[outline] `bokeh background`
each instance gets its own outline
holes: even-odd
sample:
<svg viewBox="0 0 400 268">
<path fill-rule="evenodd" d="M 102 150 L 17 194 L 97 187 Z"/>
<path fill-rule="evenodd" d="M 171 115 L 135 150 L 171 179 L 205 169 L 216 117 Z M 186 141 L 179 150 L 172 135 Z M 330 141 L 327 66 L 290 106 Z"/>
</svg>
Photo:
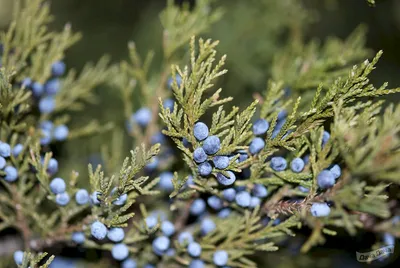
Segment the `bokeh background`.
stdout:
<svg viewBox="0 0 400 268">
<path fill-rule="evenodd" d="M 96 61 L 104 54 L 110 55 L 114 63 L 127 57 L 127 43 L 131 40 L 135 41 L 139 52 L 143 54 L 149 50 L 155 50 L 156 56 L 153 66 L 157 70 L 157 62 L 161 61 L 161 42 L 162 30 L 158 17 L 159 12 L 165 7 L 165 0 L 53 0 L 52 7 L 54 21 L 51 28 L 59 30 L 67 23 L 71 23 L 74 30 L 84 33 L 82 40 L 68 51 L 65 60 L 69 68 L 81 69 L 87 61 Z M 237 105 L 247 105 L 252 99 L 252 92 L 264 90 L 269 75 L 270 67 L 275 50 L 282 46 L 285 33 L 277 22 L 284 23 L 290 20 L 290 13 L 272 11 L 274 1 L 286 0 L 270 0 L 270 4 L 261 9 L 257 0 L 219 0 L 214 4 L 225 8 L 225 15 L 203 36 L 221 40 L 220 51 L 228 55 L 227 66 L 229 72 L 221 82 L 225 95 L 231 95 L 235 97 Z M 310 23 L 305 30 L 306 39 L 318 38 L 323 42 L 328 36 L 347 37 L 359 24 L 364 24 L 368 27 L 367 46 L 374 51 L 383 50 L 384 54 L 372 76 L 372 82 L 377 85 L 387 81 L 391 87 L 400 86 L 400 0 L 378 0 L 376 7 L 372 8 L 363 0 L 304 0 L 303 4 L 311 11 Z M 268 254 L 269 261 L 279 267 L 363 267 L 355 261 L 355 252 L 362 245 L 373 243 L 373 237 L 363 233 L 360 237 L 333 239 L 326 246 L 324 250 L 314 249 L 311 253 L 314 258 L 293 255 L 303 238 L 298 238 L 299 244 L 291 243 L 289 253 L 275 254 Z M 124 121 L 120 100 L 114 91 L 104 88 L 98 88 L 99 104 L 87 108 L 77 116 L 73 117 L 72 124 L 78 126 L 95 117 L 103 122 L 113 120 L 123 126 Z M 101 141 L 97 138 L 87 139 L 74 141 L 75 145 L 59 151 L 63 153 L 64 172 L 70 172 L 72 164 L 75 170 L 84 170 L 88 160 L 95 161 Z M 13 0 L 0 0 L 0 28 L 5 28 L 9 22 Z M 372 266 L 382 266 L 382 263 L 373 263 Z M 398 102 L 398 98 L 392 97 L 391 101 Z M 195 0 L 187 2 L 194 4 Z"/>
</svg>

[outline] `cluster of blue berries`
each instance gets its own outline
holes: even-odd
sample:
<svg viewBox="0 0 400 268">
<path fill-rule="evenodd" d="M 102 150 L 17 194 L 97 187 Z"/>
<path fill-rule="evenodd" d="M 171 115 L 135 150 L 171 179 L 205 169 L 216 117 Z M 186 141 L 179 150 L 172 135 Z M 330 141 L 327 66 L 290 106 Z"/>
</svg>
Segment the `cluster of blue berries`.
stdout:
<svg viewBox="0 0 400 268">
<path fill-rule="evenodd" d="M 7 160 L 5 159 L 10 158 L 11 154 L 15 157 L 16 157 L 21 153 L 23 149 L 23 144 L 19 144 L 15 145 L 11 150 L 11 146 L 8 143 L 0 141 L 0 171 L 3 171 L 5 175 L 1 176 L 5 181 L 10 182 L 15 182 L 18 178 L 18 170 L 13 166 L 9 164 L 7 164 Z"/>
<path fill-rule="evenodd" d="M 227 188 L 222 191 L 222 198 L 217 196 L 213 195 L 207 198 L 207 203 L 213 210 L 218 211 L 217 216 L 221 218 L 226 218 L 231 214 L 231 209 L 227 207 L 227 203 L 235 202 L 239 206 L 245 208 L 254 208 L 261 205 L 263 198 L 267 197 L 268 193 L 267 188 L 263 185 L 259 184 L 255 184 L 250 192 L 246 191 L 246 188 L 244 187 Z M 195 199 L 191 205 L 190 210 L 191 215 L 200 216 L 206 213 L 206 202 L 201 198 Z M 215 225 L 214 223 L 210 223 L 209 226 Z M 210 222 L 206 221 L 207 225 Z"/>
<path fill-rule="evenodd" d="M 70 197 L 67 191 L 66 190 L 66 185 L 65 181 L 61 178 L 57 177 L 58 178 L 55 178 L 51 181 L 49 186 L 52 193 L 56 195 L 55 197 L 55 201 L 58 205 L 62 206 L 66 206 L 70 201 Z M 88 191 L 85 189 L 78 189 L 75 194 L 75 200 L 78 205 L 85 205 L 90 203 L 90 197 Z"/>
<path fill-rule="evenodd" d="M 55 197 L 55 201 L 58 205 L 62 206 L 66 206 L 70 201 L 70 197 L 68 193 L 67 191 L 66 193 L 66 185 L 65 181 L 61 178 L 54 178 L 50 183 L 49 187 L 50 187 L 51 192 L 56 195 Z"/>
<path fill-rule="evenodd" d="M 66 67 L 65 63 L 62 61 L 56 61 L 51 65 L 52 77 L 43 84 L 37 81 L 34 81 L 30 78 L 26 78 L 21 82 L 23 87 L 31 89 L 33 96 L 39 100 L 38 106 L 41 113 L 44 114 L 49 114 L 54 111 L 55 107 L 55 95 L 59 92 L 60 88 L 60 82 L 59 77 L 65 73 Z"/>
<path fill-rule="evenodd" d="M 173 244 L 170 238 L 176 234 L 176 230 L 174 224 L 166 219 L 166 214 L 161 211 L 154 211 L 143 220 L 148 229 L 154 229 L 159 223 L 161 234 L 154 238 L 152 245 L 153 252 L 158 256 L 164 256 L 162 255 L 172 256 L 175 254 L 174 243 Z M 186 231 L 177 234 L 177 241 L 179 245 L 185 249 L 187 253 L 192 259 L 188 267 L 197 268 L 205 267 L 204 261 L 200 259 L 202 252 L 202 247 L 195 239 L 191 232 Z M 202 235 L 207 235 L 217 227 L 212 219 L 206 217 L 201 220 L 200 229 Z M 214 265 L 223 266 L 228 262 L 228 254 L 224 251 L 216 251 L 213 256 Z M 196 199 L 202 204 L 196 205 L 192 205 L 191 212 L 198 210 L 197 206 L 200 206 L 200 210 L 205 207 L 204 201 L 201 199 Z"/>
<path fill-rule="evenodd" d="M 230 161 L 233 156 L 219 155 L 214 155 L 219 151 L 221 147 L 221 143 L 219 137 L 214 135 L 209 136 L 209 130 L 207 125 L 202 122 L 198 122 L 194 125 L 193 134 L 197 141 L 202 142 L 202 146 L 195 149 L 193 153 L 193 159 L 198 165 L 198 172 L 200 176 L 205 177 L 210 176 L 213 170 L 213 165 L 217 170 L 222 170 L 226 169 L 229 165 Z M 225 174 L 218 172 L 216 176 L 217 180 L 220 184 L 225 186 L 232 185 L 236 179 L 236 175 L 231 171 L 226 171 Z"/>
<path fill-rule="evenodd" d="M 173 223 L 167 220 L 166 214 L 161 211 L 154 211 L 143 220 L 147 228 L 152 229 L 156 227 L 160 220 L 161 222 L 160 227 L 162 235 L 158 236 L 153 240 L 152 245 L 153 252 L 158 256 L 169 255 L 167 256 L 172 256 L 175 254 L 175 250 L 169 246 L 173 246 L 169 238 L 175 234 L 175 227 Z"/>
<path fill-rule="evenodd" d="M 40 143 L 42 145 L 46 145 L 50 144 L 53 140 L 59 141 L 63 141 L 67 138 L 69 133 L 69 129 L 66 125 L 62 124 L 57 126 L 54 126 L 53 122 L 47 120 L 40 123 L 39 128 L 41 132 L 41 136 Z"/>
</svg>

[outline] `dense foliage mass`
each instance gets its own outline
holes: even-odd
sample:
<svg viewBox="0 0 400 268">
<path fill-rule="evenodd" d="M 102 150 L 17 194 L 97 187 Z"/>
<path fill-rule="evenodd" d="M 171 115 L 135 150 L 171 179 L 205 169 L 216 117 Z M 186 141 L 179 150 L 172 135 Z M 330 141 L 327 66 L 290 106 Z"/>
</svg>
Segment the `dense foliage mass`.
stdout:
<svg viewBox="0 0 400 268">
<path fill-rule="evenodd" d="M 114 65 L 105 57 L 95 64 L 89 64 L 79 72 L 69 70 L 64 61 L 64 52 L 80 38 L 68 25 L 60 32 L 50 32 L 47 28 L 51 20 L 48 3 L 41 0 L 16 1 L 13 20 L 8 29 L 0 34 L 0 231 L 16 230 L 23 241 L 9 259 L 19 267 L 75 267 L 77 263 L 59 256 L 60 248 L 79 248 L 81 259 L 101 260 L 105 267 L 262 267 L 263 260 L 258 253 L 286 248 L 302 227 L 312 230 L 298 251 L 305 253 L 341 231 L 352 237 L 364 230 L 376 234 L 376 243 L 367 248 L 377 248 L 385 244 L 392 245 L 400 233 L 399 215 L 397 202 L 400 167 L 400 107 L 383 100 L 381 96 L 399 92 L 400 88 L 388 88 L 388 83 L 375 87 L 368 78 L 382 54 L 381 50 L 370 60 L 364 60 L 372 54 L 364 45 L 365 30 L 360 26 L 345 41 L 333 38 L 321 46 L 313 41 L 306 43 L 300 32 L 302 27 L 285 27 L 294 22 L 298 25 L 306 20 L 307 10 L 297 0 L 283 1 L 276 4 L 277 11 L 289 6 L 296 16 L 283 23 L 287 32 L 287 46 L 277 49 L 272 64 L 270 78 L 263 92 L 254 95 L 254 102 L 238 107 L 231 105 L 232 97 L 227 97 L 225 90 L 217 87 L 218 81 L 227 71 L 225 67 L 226 55 L 220 55 L 217 41 L 199 37 L 224 14 L 211 0 L 198 0 L 193 8 L 175 5 L 170 0 L 160 15 L 163 31 L 163 65 L 151 69 L 153 51 L 141 58 L 133 42 L 128 45 L 130 58 Z M 64 177 L 58 172 L 63 163 L 58 161 L 56 149 L 74 139 L 101 134 L 112 132 L 112 139 L 101 146 L 100 164 L 89 164 L 87 175 L 72 171 Z M 69 128 L 71 115 L 82 112 L 87 105 L 98 105 L 95 89 L 100 86 L 106 87 L 121 98 L 125 119 L 122 127 L 119 120 L 103 125 L 94 120 L 77 129 Z M 128 136 L 131 150 L 128 157 L 124 156 Z"/>
</svg>

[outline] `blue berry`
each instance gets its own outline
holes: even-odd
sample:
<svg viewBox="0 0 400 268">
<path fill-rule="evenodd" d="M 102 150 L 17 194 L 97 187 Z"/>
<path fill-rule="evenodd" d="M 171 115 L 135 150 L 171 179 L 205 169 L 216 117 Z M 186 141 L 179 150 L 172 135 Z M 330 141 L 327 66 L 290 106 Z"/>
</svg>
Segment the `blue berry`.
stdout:
<svg viewBox="0 0 400 268">
<path fill-rule="evenodd" d="M 312 215 L 312 216 L 317 217 L 325 217 L 329 215 L 330 213 L 330 207 L 326 204 L 328 203 L 313 203 L 310 210 Z"/>
<path fill-rule="evenodd" d="M 130 258 L 129 258 L 125 260 L 121 263 L 121 268 L 135 268 L 137 267 L 137 263 L 134 259 Z"/>
<path fill-rule="evenodd" d="M 228 260 L 228 253 L 226 251 L 222 250 L 217 250 L 213 255 L 213 261 L 215 265 L 219 266 L 223 266 L 227 264 Z"/>
<path fill-rule="evenodd" d="M 44 92 L 44 88 L 42 84 L 38 82 L 34 82 L 31 86 L 32 92 L 35 97 L 40 97 Z"/>
<path fill-rule="evenodd" d="M 249 152 L 253 155 L 258 154 L 265 146 L 265 142 L 262 138 L 256 137 L 251 142 L 249 146 Z"/>
<path fill-rule="evenodd" d="M 28 77 L 26 79 L 25 77 L 22 81 L 21 86 L 25 88 L 29 88 L 32 84 L 32 79 Z"/>
<path fill-rule="evenodd" d="M 224 169 L 228 167 L 229 165 L 229 157 L 227 156 L 215 156 L 214 155 L 213 162 L 216 168 L 220 169 Z"/>
<path fill-rule="evenodd" d="M 158 221 L 157 217 L 153 215 L 151 215 L 145 218 L 145 222 L 148 228 L 151 229 L 155 227 L 157 225 Z"/>
<path fill-rule="evenodd" d="M 54 178 L 50 183 L 50 190 L 55 194 L 57 194 L 65 192 L 66 188 L 66 184 L 64 180 L 61 178 Z"/>
<path fill-rule="evenodd" d="M 198 171 L 200 175 L 204 177 L 209 176 L 212 172 L 212 167 L 210 163 L 209 162 L 205 162 L 199 165 L 198 166 Z"/>
<path fill-rule="evenodd" d="M 2 169 L 6 166 L 6 162 L 5 157 L 4 159 L 1 155 L 0 157 L 0 169 Z"/>
<path fill-rule="evenodd" d="M 169 109 L 172 113 L 174 109 L 174 105 L 175 103 L 173 99 L 167 98 L 169 99 L 165 99 L 163 103 L 163 107 L 166 109 Z"/>
<path fill-rule="evenodd" d="M 226 218 L 230 215 L 231 211 L 231 209 L 227 208 L 223 208 L 225 209 L 220 210 L 217 215 L 220 218 Z"/>
<path fill-rule="evenodd" d="M 318 174 L 317 179 L 318 186 L 322 189 L 324 189 L 331 188 L 335 183 L 335 178 L 332 172 L 328 170 L 323 170 Z"/>
<path fill-rule="evenodd" d="M 188 175 L 187 179 L 186 184 L 190 185 L 194 185 L 195 184 L 193 178 L 193 176 L 192 175 Z"/>
<path fill-rule="evenodd" d="M 121 228 L 112 228 L 108 231 L 107 236 L 107 237 L 110 241 L 115 242 L 119 242 L 123 240 L 125 236 L 124 230 Z"/>
<path fill-rule="evenodd" d="M 330 138 L 330 133 L 326 131 L 323 132 L 322 141 L 322 146 L 323 146 L 327 143 Z"/>
<path fill-rule="evenodd" d="M 301 172 L 304 168 L 305 164 L 303 160 L 304 159 L 298 158 L 294 158 L 296 159 L 293 159 L 290 165 L 291 166 L 291 170 L 296 173 L 297 173 Z"/>
<path fill-rule="evenodd" d="M 59 91 L 60 87 L 60 81 L 57 79 L 50 79 L 45 85 L 45 90 L 47 94 L 52 95 L 56 94 Z"/>
<path fill-rule="evenodd" d="M 126 193 L 121 195 L 113 202 L 113 204 L 118 206 L 122 206 L 126 203 L 127 197 L 128 197 Z"/>
<path fill-rule="evenodd" d="M 394 245 L 395 243 L 395 239 L 393 235 L 389 233 L 385 232 L 383 235 L 383 240 L 386 245 Z"/>
<path fill-rule="evenodd" d="M 91 199 L 92 204 L 97 205 L 101 204 L 100 203 L 100 200 L 98 199 L 98 195 L 101 193 L 97 191 L 94 191 L 91 195 L 90 197 Z"/>
<path fill-rule="evenodd" d="M 221 199 L 216 196 L 210 196 L 207 200 L 208 205 L 215 210 L 219 210 L 223 207 L 223 203 Z"/>
<path fill-rule="evenodd" d="M 191 205 L 190 209 L 190 213 L 197 216 L 202 214 L 205 211 L 206 205 L 203 199 L 199 198 L 195 200 L 194 200 L 192 204 Z"/>
<path fill-rule="evenodd" d="M 203 143 L 203 148 L 207 155 L 212 155 L 216 153 L 220 150 L 220 139 L 216 136 L 210 136 L 206 138 Z"/>
<path fill-rule="evenodd" d="M 52 130 L 54 125 L 53 124 L 51 121 L 47 120 L 43 121 L 40 124 L 40 129 L 42 129 L 50 131 Z"/>
<path fill-rule="evenodd" d="M 116 201 L 113 201 L 113 204 L 119 206 L 123 206 L 126 202 L 127 198 L 127 194 L 126 193 L 119 196 L 114 200 Z M 117 191 L 118 190 L 116 186 L 111 192 L 112 197 Z"/>
<path fill-rule="evenodd" d="M 9 144 L 7 143 L 1 142 L 0 140 L 0 156 L 5 157 L 9 157 L 11 153 L 11 148 Z"/>
<path fill-rule="evenodd" d="M 268 195 L 268 191 L 266 187 L 264 185 L 260 184 L 255 184 L 252 190 L 252 195 L 256 196 L 254 197 L 264 198 Z"/>
<path fill-rule="evenodd" d="M 76 192 L 75 197 L 76 203 L 80 205 L 83 205 L 89 202 L 90 199 L 89 194 L 86 189 L 81 189 Z"/>
<path fill-rule="evenodd" d="M 193 237 L 191 233 L 185 231 L 185 232 L 180 233 L 178 236 L 178 240 L 179 244 L 183 245 L 185 244 L 189 244 L 189 243 L 193 242 Z"/>
<path fill-rule="evenodd" d="M 285 110 L 281 110 L 278 114 L 277 120 L 279 121 L 285 119 L 287 115 L 287 111 Z"/>
<path fill-rule="evenodd" d="M 264 119 L 259 119 L 255 121 L 253 125 L 253 131 L 254 135 L 262 135 L 266 133 L 269 128 L 269 123 Z"/>
<path fill-rule="evenodd" d="M 167 218 L 167 216 L 165 212 L 161 210 L 156 210 L 152 212 L 151 213 L 150 215 L 157 218 L 158 220 L 158 218 L 162 221 L 166 220 Z"/>
<path fill-rule="evenodd" d="M 175 228 L 172 222 L 168 221 L 163 221 L 161 225 L 161 230 L 165 236 L 172 236 L 175 232 Z"/>
<path fill-rule="evenodd" d="M 62 192 L 64 193 L 60 193 L 56 195 L 56 199 L 55 200 L 57 204 L 61 206 L 65 206 L 69 203 L 70 199 L 69 194 L 66 192 Z"/>
<path fill-rule="evenodd" d="M 285 119 L 281 120 L 277 120 L 279 121 L 277 122 L 273 131 L 271 137 L 272 138 L 274 139 L 280 132 L 282 128 L 285 123 Z"/>
<path fill-rule="evenodd" d="M 165 135 L 160 132 L 158 132 L 154 134 L 151 138 L 151 144 L 158 144 L 156 143 L 164 144 L 166 140 Z"/>
<path fill-rule="evenodd" d="M 236 195 L 235 200 L 238 205 L 242 207 L 248 207 L 250 205 L 251 197 L 249 193 L 245 191 L 241 191 L 243 192 L 240 192 Z"/>
<path fill-rule="evenodd" d="M 42 114 L 48 114 L 54 111 L 55 107 L 55 100 L 53 97 L 49 96 L 42 98 L 39 102 L 39 109 Z"/>
<path fill-rule="evenodd" d="M 330 167 L 330 170 L 336 180 L 337 179 L 341 176 L 341 169 L 339 165 L 335 164 L 331 169 Z"/>
<path fill-rule="evenodd" d="M 121 243 L 119 244 L 114 245 L 111 251 L 113 258 L 119 261 L 121 261 L 127 258 L 129 254 L 129 250 L 127 246 L 125 244 Z"/>
<path fill-rule="evenodd" d="M 40 144 L 43 145 L 48 145 L 51 141 L 51 133 L 50 131 L 45 129 L 41 129 L 41 133 Z"/>
<path fill-rule="evenodd" d="M 149 172 L 150 172 L 156 169 L 159 163 L 159 160 L 157 156 L 154 157 L 150 160 L 148 164 L 146 164 L 145 169 Z"/>
<path fill-rule="evenodd" d="M 221 173 L 217 173 L 217 181 L 221 184 L 225 186 L 227 186 L 231 185 L 235 182 L 236 178 L 235 174 L 231 171 L 230 171 L 225 172 L 229 175 L 229 178 L 224 175 Z"/>
<path fill-rule="evenodd" d="M 54 128 L 54 130 L 53 135 L 56 140 L 60 141 L 64 141 L 68 137 L 69 131 L 68 127 L 65 125 L 60 125 Z"/>
<path fill-rule="evenodd" d="M 53 76 L 60 76 L 64 74 L 66 69 L 66 66 L 64 62 L 62 61 L 57 61 L 52 64 L 52 68 L 51 68 Z"/>
<path fill-rule="evenodd" d="M 201 141 L 207 138 L 209 134 L 209 130 L 206 124 L 202 122 L 197 122 L 194 126 L 193 133 L 195 137 L 198 141 Z"/>
<path fill-rule="evenodd" d="M 21 153 L 24 147 L 22 144 L 17 144 L 13 147 L 12 152 L 13 156 L 16 157 Z"/>
<path fill-rule="evenodd" d="M 19 250 L 17 251 L 15 251 L 13 255 L 14 260 L 17 265 L 22 265 L 24 254 L 24 252 Z"/>
<path fill-rule="evenodd" d="M 234 188 L 230 188 L 223 190 L 222 194 L 223 194 L 224 199 L 230 202 L 231 202 L 235 199 L 236 191 Z"/>
<path fill-rule="evenodd" d="M 8 182 L 13 182 L 17 180 L 18 178 L 18 172 L 16 168 L 12 166 L 6 166 L 4 169 L 5 175 L 4 179 Z"/>
<path fill-rule="evenodd" d="M 199 257 L 201 254 L 202 249 L 200 244 L 196 242 L 193 242 L 188 245 L 188 254 L 192 257 Z"/>
<path fill-rule="evenodd" d="M 71 237 L 72 241 L 77 244 L 83 244 L 85 240 L 85 236 L 83 232 L 74 232 Z"/>
<path fill-rule="evenodd" d="M 196 163 L 202 163 L 206 161 L 207 160 L 207 156 L 203 148 L 201 147 L 197 148 L 196 148 L 193 153 L 193 158 Z"/>
<path fill-rule="evenodd" d="M 96 221 L 91 224 L 91 235 L 97 239 L 99 240 L 103 240 L 106 236 L 107 234 L 107 230 L 106 226 L 102 223 L 98 221 Z"/>
<path fill-rule="evenodd" d="M 140 108 L 134 115 L 134 119 L 137 124 L 142 127 L 146 127 L 148 125 L 152 118 L 152 113 L 150 109 L 146 107 L 142 107 L 144 108 Z"/>
<path fill-rule="evenodd" d="M 298 188 L 301 192 L 306 193 L 310 192 L 309 191 L 309 188 L 307 188 L 303 186 L 300 185 Z"/>
<path fill-rule="evenodd" d="M 77 267 L 77 262 L 76 264 L 75 259 L 70 258 L 66 258 L 58 256 L 56 256 L 48 267 L 51 268 L 68 268 Z M 31 266 L 27 267 L 29 268 Z"/>
<path fill-rule="evenodd" d="M 173 173 L 171 172 L 162 172 L 160 175 L 160 179 L 159 184 L 160 188 L 166 191 L 171 192 L 174 190 L 174 186 L 173 185 L 172 180 L 174 177 Z"/>
<path fill-rule="evenodd" d="M 279 171 L 278 172 L 286 170 L 287 164 L 286 160 L 282 157 L 272 157 L 270 164 L 271 168 L 275 171 Z"/>
<path fill-rule="evenodd" d="M 56 159 L 52 158 L 51 158 L 48 163 L 47 170 L 47 171 L 50 175 L 54 175 L 58 170 L 58 161 Z"/>
<path fill-rule="evenodd" d="M 202 220 L 200 228 L 202 234 L 205 235 L 206 235 L 211 232 L 216 228 L 216 223 L 215 225 L 214 221 L 209 218 L 206 218 Z"/>
<path fill-rule="evenodd" d="M 251 197 L 250 203 L 249 207 L 251 208 L 255 208 L 257 206 L 261 204 L 261 199 L 257 197 Z"/>
<path fill-rule="evenodd" d="M 175 77 L 175 79 L 178 87 L 179 89 L 182 82 L 182 79 L 180 75 L 178 73 Z M 172 88 L 172 83 L 173 85 L 174 80 L 171 76 L 168 80 L 167 85 L 168 83 L 168 88 Z"/>
<path fill-rule="evenodd" d="M 236 163 L 240 163 L 243 162 L 248 159 L 248 156 L 246 151 L 244 150 L 240 150 L 238 151 L 239 155 L 239 157 L 236 161 L 238 162 Z"/>
<path fill-rule="evenodd" d="M 195 259 L 191 261 L 189 265 L 189 268 L 203 268 L 205 267 L 205 263 L 201 260 L 199 259 Z"/>
<path fill-rule="evenodd" d="M 170 245 L 170 241 L 168 237 L 164 236 L 160 236 L 153 240 L 152 246 L 154 250 L 161 252 L 162 252 L 166 251 L 169 247 Z"/>
</svg>

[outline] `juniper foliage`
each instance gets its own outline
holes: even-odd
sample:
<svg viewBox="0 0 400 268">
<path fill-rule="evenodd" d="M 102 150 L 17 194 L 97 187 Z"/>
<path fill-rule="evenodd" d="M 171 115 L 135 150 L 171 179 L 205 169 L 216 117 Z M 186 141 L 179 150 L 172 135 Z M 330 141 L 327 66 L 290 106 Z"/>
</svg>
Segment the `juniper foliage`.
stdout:
<svg viewBox="0 0 400 268">
<path fill-rule="evenodd" d="M 226 55 L 219 56 L 218 41 L 201 37 L 224 13 L 209 0 L 198 1 L 194 8 L 176 6 L 171 0 L 159 16 L 163 30 L 163 63 L 158 70 L 151 72 L 152 50 L 142 59 L 132 41 L 128 46 L 129 59 L 112 66 L 105 57 L 96 64 L 88 64 L 79 74 L 73 70 L 60 79 L 61 90 L 54 96 L 54 109 L 49 113 L 40 112 L 40 101 L 47 97 L 35 95 L 34 87 L 25 83 L 27 78 L 43 85 L 53 77 L 52 64 L 63 60 L 65 51 L 81 37 L 67 25 L 62 32 L 49 32 L 47 28 L 51 20 L 48 3 L 41 0 L 21 1 L 16 2 L 13 20 L 7 31 L 0 35 L 2 47 L 0 77 L 0 145 L 12 148 L 12 152 L 0 151 L 7 167 L 0 170 L 0 230 L 15 229 L 21 235 L 24 255 L 18 267 L 51 267 L 56 245 L 79 247 L 86 252 L 96 250 L 102 253 L 111 251 L 116 261 L 107 260 L 106 265 L 117 265 L 114 243 L 97 232 L 114 228 L 124 228 L 123 245 L 140 268 L 147 264 L 157 264 L 167 267 L 187 267 L 194 259 L 186 246 L 193 240 L 201 245 L 200 259 L 210 266 L 215 264 L 215 252 L 223 250 L 228 256 L 227 265 L 231 267 L 256 267 L 260 264 L 255 257 L 260 252 L 278 251 L 284 241 L 292 239 L 303 226 L 312 230 L 300 251 L 305 253 L 343 230 L 353 237 L 364 230 L 375 233 L 377 237 L 387 234 L 400 237 L 397 209 L 391 206 L 397 197 L 391 190 L 399 186 L 400 107 L 382 100 L 381 96 L 399 92 L 400 88 L 388 88 L 387 82 L 376 88 L 368 79 L 382 54 L 380 50 L 369 62 L 371 51 L 365 48 L 365 30 L 360 26 L 345 40 L 330 37 L 323 46 L 314 41 L 306 43 L 301 35 L 288 35 L 288 45 L 278 50 L 271 66 L 271 76 L 262 94 L 256 94 L 253 102 L 241 108 L 229 104 L 234 99 L 217 87 L 219 79 L 229 71 L 225 69 Z M 67 131 L 67 141 L 85 135 L 97 135 L 112 130 L 112 141 L 102 146 L 103 165 L 89 166 L 87 176 L 72 170 L 66 181 L 66 192 L 55 194 L 50 186 L 51 179 L 57 177 L 58 163 L 52 151 L 53 140 L 43 143 L 49 126 L 69 125 L 71 112 L 80 111 L 97 100 L 93 89 L 105 83 L 120 96 L 124 112 L 125 125 L 117 127 L 113 124 L 101 125 L 95 120 L 84 127 Z M 313 204 L 330 202 L 329 215 L 315 218 L 309 209 Z M 195 123 L 208 122 L 208 138 L 200 141 L 194 135 Z M 203 215 L 191 215 L 192 201 L 201 199 L 209 203 Z M 200 164 L 193 160 L 194 151 L 211 145 L 214 154 L 207 150 L 206 160 Z M 256 137 L 252 129 L 255 118 L 268 121 L 268 129 Z M 231 188 L 249 198 L 228 200 L 222 191 Z M 224 169 L 211 164 L 215 156 L 228 156 L 230 162 Z M 306 165 L 300 172 L 291 170 L 288 163 L 300 157 Z M 86 182 L 88 195 L 84 201 L 75 202 L 75 195 Z M 124 136 L 130 136 L 130 157 L 124 157 Z M 332 186 L 324 190 L 320 183 L 322 174 L 332 180 Z M 206 174 L 198 171 L 205 162 L 211 170 Z M 168 219 L 172 223 L 167 233 L 162 226 Z M 71 238 L 77 233 L 83 234 L 82 242 Z M 278 168 L 272 163 L 277 156 L 281 156 Z M 15 179 L 10 180 L 13 167 L 17 173 Z M 166 100 L 173 100 L 173 105 L 166 105 Z M 100 231 L 92 226 L 95 221 Z M 257 151 L 251 148 L 258 143 Z M 161 237 L 164 245 L 158 245 Z"/>
</svg>

